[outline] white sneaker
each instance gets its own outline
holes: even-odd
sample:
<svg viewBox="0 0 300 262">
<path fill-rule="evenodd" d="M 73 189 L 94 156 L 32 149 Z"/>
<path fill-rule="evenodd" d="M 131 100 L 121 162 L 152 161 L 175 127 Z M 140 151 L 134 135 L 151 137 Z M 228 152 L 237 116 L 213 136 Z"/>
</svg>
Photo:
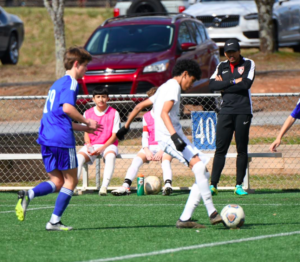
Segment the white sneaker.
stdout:
<svg viewBox="0 0 300 262">
<path fill-rule="evenodd" d="M 73 229 L 72 227 L 69 227 L 62 224 L 61 221 L 55 224 L 53 224 L 49 222 L 46 225 L 46 230 L 51 231 L 69 231 Z"/>
<path fill-rule="evenodd" d="M 170 195 L 173 191 L 172 187 L 170 186 L 164 186 L 162 190 L 162 195 L 166 196 Z"/>
<path fill-rule="evenodd" d="M 101 187 L 99 193 L 100 196 L 107 196 L 107 188 L 105 187 Z"/>
<path fill-rule="evenodd" d="M 123 187 L 119 187 L 118 189 L 111 191 L 111 194 L 115 196 L 120 196 L 127 195 L 131 194 L 130 188 L 128 188 L 121 186 Z"/>
</svg>

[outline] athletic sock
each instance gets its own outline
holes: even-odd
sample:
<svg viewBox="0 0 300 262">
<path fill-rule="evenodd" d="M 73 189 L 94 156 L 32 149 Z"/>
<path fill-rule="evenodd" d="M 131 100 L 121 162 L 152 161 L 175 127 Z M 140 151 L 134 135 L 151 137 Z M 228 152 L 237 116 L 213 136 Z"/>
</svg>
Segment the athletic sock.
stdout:
<svg viewBox="0 0 300 262">
<path fill-rule="evenodd" d="M 115 162 L 116 156 L 114 153 L 108 153 L 105 157 L 105 163 L 103 179 L 102 186 L 100 187 L 104 187 L 107 188 L 111 180 L 114 170 L 115 166 Z"/>
<path fill-rule="evenodd" d="M 69 189 L 62 187 L 60 191 L 56 200 L 55 207 L 52 215 L 50 221 L 50 223 L 54 224 L 59 222 L 63 213 L 67 207 L 72 197 L 73 193 L 73 191 Z"/>
<path fill-rule="evenodd" d="M 39 184 L 35 187 L 34 188 L 29 190 L 28 192 L 28 196 L 31 201 L 34 197 L 36 197 L 43 196 L 54 192 L 56 191 L 56 187 L 54 183 L 51 181 L 47 181 Z"/>
<path fill-rule="evenodd" d="M 126 188 L 129 188 L 131 186 L 132 182 L 130 179 L 125 179 L 123 185 L 122 186 Z"/>
<path fill-rule="evenodd" d="M 201 195 L 202 198 L 207 210 L 207 212 L 209 216 L 216 210 L 213 204 L 210 190 L 208 180 L 205 174 L 205 165 L 200 161 L 193 166 L 192 171 L 194 172 L 196 179 L 196 183 L 199 188 Z"/>
<path fill-rule="evenodd" d="M 161 165 L 163 173 L 163 179 L 165 182 L 165 184 L 167 180 L 172 181 L 172 175 L 171 164 L 169 160 L 164 160 Z"/>
<path fill-rule="evenodd" d="M 84 155 L 80 154 L 77 154 L 78 167 L 77 172 L 77 178 L 79 179 L 81 175 L 82 168 L 85 163 L 86 159 L 85 159 Z"/>
<path fill-rule="evenodd" d="M 127 178 L 128 179 L 131 181 L 133 181 L 135 178 L 137 174 L 139 169 L 142 165 L 143 164 L 143 160 L 140 157 L 136 156 L 133 160 L 130 167 L 128 168 L 125 179 L 125 182 Z"/>
<path fill-rule="evenodd" d="M 201 195 L 199 189 L 199 188 L 196 183 L 194 183 L 191 189 L 188 200 L 187 201 L 183 212 L 179 219 L 182 221 L 187 221 L 191 218 L 193 213 L 195 209 L 199 204 L 201 199 Z"/>
</svg>

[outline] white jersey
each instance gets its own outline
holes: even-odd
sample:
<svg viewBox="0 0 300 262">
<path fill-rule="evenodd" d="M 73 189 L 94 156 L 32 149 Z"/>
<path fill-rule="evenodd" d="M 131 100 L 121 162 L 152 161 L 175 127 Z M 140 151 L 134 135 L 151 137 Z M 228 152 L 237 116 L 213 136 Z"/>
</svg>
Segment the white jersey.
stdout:
<svg viewBox="0 0 300 262">
<path fill-rule="evenodd" d="M 171 136 L 162 119 L 161 116 L 162 109 L 166 101 L 174 101 L 174 105 L 169 113 L 170 118 L 174 128 L 177 133 L 181 133 L 182 129 L 181 125 L 179 121 L 180 115 L 180 104 L 181 88 L 178 82 L 174 79 L 171 79 L 159 87 L 154 95 L 149 98 L 152 101 L 154 109 L 155 129 L 155 139 L 157 142 L 169 140 Z"/>
</svg>

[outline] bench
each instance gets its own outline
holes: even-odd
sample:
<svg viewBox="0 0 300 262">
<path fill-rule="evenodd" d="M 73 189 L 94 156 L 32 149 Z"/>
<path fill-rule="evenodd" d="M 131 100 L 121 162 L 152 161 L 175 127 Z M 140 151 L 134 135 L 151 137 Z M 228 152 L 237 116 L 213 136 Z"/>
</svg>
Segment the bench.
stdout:
<svg viewBox="0 0 300 262">
<path fill-rule="evenodd" d="M 250 188 L 250 179 L 249 164 L 252 160 L 252 158 L 282 158 L 282 153 L 273 153 L 248 153 L 248 162 L 246 172 L 246 177 L 245 175 L 243 186 L 246 191 L 250 193 L 254 191 L 254 190 Z M 88 187 L 88 166 L 86 163 L 83 167 L 82 172 L 82 177 L 83 181 L 82 186 L 77 188 L 83 191 L 92 190 L 100 190 L 100 157 L 98 157 L 96 161 L 96 187 Z M 41 154 L 0 154 L 0 161 L 7 160 L 41 160 L 42 158 Z M 0 191 L 4 190 L 7 191 L 12 190 L 29 189 L 33 187 L 4 187 L 0 186 Z M 133 159 L 137 154 L 119 154 L 116 158 L 127 159 Z M 229 153 L 225 156 L 228 158 L 236 158 L 238 153 Z M 174 187 L 173 190 L 189 190 L 189 187 Z M 218 190 L 230 189 L 234 189 L 234 187 L 218 187 Z M 211 157 L 215 157 L 213 153 L 206 154 Z M 108 190 L 116 189 L 116 187 L 109 187 Z M 135 188 L 131 188 L 134 190 Z M 125 178 L 125 173 L 124 176 Z"/>
</svg>

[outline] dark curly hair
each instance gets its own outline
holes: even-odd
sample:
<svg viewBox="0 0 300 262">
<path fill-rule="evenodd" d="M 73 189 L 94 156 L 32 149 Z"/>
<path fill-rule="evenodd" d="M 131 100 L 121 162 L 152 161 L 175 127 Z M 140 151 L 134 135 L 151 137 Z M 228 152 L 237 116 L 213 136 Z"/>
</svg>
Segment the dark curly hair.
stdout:
<svg viewBox="0 0 300 262">
<path fill-rule="evenodd" d="M 202 73 L 198 63 L 193 60 L 187 59 L 182 59 L 177 61 L 173 69 L 172 74 L 173 77 L 178 76 L 179 76 L 185 71 L 187 71 L 189 76 L 193 76 L 198 80 L 200 80 Z"/>
</svg>

